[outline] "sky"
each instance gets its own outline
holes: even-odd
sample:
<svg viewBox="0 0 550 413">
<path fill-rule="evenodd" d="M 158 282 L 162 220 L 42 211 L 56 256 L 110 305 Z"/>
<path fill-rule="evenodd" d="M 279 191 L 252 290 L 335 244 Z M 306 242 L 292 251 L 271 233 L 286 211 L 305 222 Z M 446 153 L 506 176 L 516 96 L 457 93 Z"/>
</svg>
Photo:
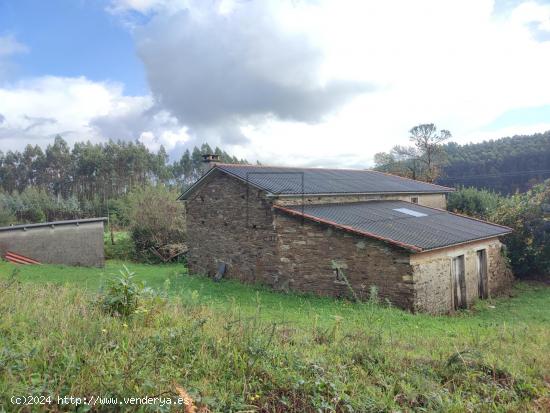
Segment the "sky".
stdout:
<svg viewBox="0 0 550 413">
<path fill-rule="evenodd" d="M 374 154 L 408 142 L 409 130 L 420 123 L 434 123 L 441 129 L 451 130 L 454 142 L 465 143 L 550 130 L 550 1 L 534 0 L 377 0 L 0 0 L 0 151 L 21 150 L 28 144 L 48 145 L 58 133 L 71 144 L 78 141 L 139 140 L 154 151 L 163 145 L 173 159 L 178 159 L 185 149 L 207 142 L 245 159 L 269 164 L 335 167 L 372 167 Z"/>
</svg>

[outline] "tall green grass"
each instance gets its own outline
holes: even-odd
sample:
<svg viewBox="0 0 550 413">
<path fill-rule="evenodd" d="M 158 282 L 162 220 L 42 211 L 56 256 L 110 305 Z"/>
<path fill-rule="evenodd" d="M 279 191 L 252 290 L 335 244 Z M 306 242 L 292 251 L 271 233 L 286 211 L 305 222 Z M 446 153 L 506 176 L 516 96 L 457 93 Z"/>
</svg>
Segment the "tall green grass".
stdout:
<svg viewBox="0 0 550 413">
<path fill-rule="evenodd" d="M 342 412 L 431 411 L 435 412 L 492 411 L 543 411 L 549 406 L 550 356 L 550 289 L 519 283 L 513 297 L 481 303 L 476 309 L 453 316 L 414 315 L 370 301 L 363 304 L 328 299 L 277 293 L 228 281 L 215 283 L 203 278 L 189 276 L 183 267 L 175 265 L 152 266 L 128 264 L 137 276 L 169 297 L 139 311 L 130 317 L 113 317 L 102 311 L 96 293 L 103 282 L 119 269 L 121 263 L 110 263 L 106 269 L 78 269 L 55 266 L 22 267 L 15 283 L 8 282 L 13 265 L 0 263 L 0 282 L 0 411 L 18 411 L 10 401 L 11 395 L 142 396 L 164 395 L 176 398 L 179 388 L 184 388 L 201 408 L 207 406 L 210 411 L 321 412 Z M 160 406 L 149 406 L 141 411 L 159 411 Z M 112 408 L 103 406 L 103 411 L 119 411 L 122 407 Z M 54 410 L 68 410 L 67 406 L 49 406 Z M 126 406 L 127 411 L 135 411 L 137 406 Z"/>
</svg>

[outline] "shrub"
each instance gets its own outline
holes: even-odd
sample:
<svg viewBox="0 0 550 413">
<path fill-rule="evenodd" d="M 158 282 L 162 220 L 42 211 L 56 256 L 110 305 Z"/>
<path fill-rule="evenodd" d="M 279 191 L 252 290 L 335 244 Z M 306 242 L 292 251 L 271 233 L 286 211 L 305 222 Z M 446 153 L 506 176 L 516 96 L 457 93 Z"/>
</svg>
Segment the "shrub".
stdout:
<svg viewBox="0 0 550 413">
<path fill-rule="evenodd" d="M 516 194 L 505 199 L 490 217 L 494 222 L 511 227 L 514 231 L 504 239 L 514 272 L 519 276 L 534 275 L 550 275 L 550 224 L 546 211 L 546 205 L 550 204 L 550 179 L 544 183 L 540 184 L 523 194 Z"/>
<path fill-rule="evenodd" d="M 128 261 L 135 259 L 135 250 L 133 241 L 129 233 L 123 231 L 113 232 L 113 238 L 115 242 L 113 243 L 111 239 L 111 234 L 107 232 L 104 235 L 104 243 L 105 259 L 115 259 L 119 260 Z"/>
<path fill-rule="evenodd" d="M 161 261 L 166 262 L 178 258 L 186 250 L 185 243 L 185 212 L 183 206 L 177 199 L 177 194 L 162 186 L 142 188 L 129 196 L 130 210 L 130 232 L 135 245 L 136 252 L 141 259 L 156 262 Z"/>
<path fill-rule="evenodd" d="M 502 239 L 515 274 L 520 277 L 531 275 L 550 275 L 550 179 L 541 184 L 537 185 L 527 192 L 506 197 L 500 196 L 492 192 L 470 188 L 462 188 L 449 196 L 448 209 L 483 219 L 513 228 L 513 232 Z"/>
<path fill-rule="evenodd" d="M 448 210 L 462 213 L 483 219 L 487 219 L 497 208 L 503 200 L 503 197 L 494 192 L 491 192 L 486 190 L 470 187 L 468 188 L 461 188 L 454 192 L 449 194 L 448 203 Z"/>
<path fill-rule="evenodd" d="M 6 226 L 12 224 L 16 222 L 16 218 L 9 207 L 9 201 L 7 195 L 0 193 L 0 226 Z"/>
<path fill-rule="evenodd" d="M 143 282 L 135 280 L 135 273 L 130 271 L 125 265 L 120 271 L 120 275 L 108 281 L 106 290 L 101 296 L 101 305 L 103 310 L 110 315 L 117 316 L 128 317 L 135 313 L 142 302 L 155 296 L 154 291 L 146 287 Z"/>
<path fill-rule="evenodd" d="M 74 219 L 85 215 L 81 209 L 78 200 L 74 197 L 70 197 L 66 199 L 55 197 L 44 190 L 34 187 L 27 187 L 24 191 L 20 193 L 16 191 L 10 194 L 2 194 L 0 197 L 0 220 L 20 222 L 23 223 L 27 222 L 32 223 L 57 220 Z"/>
</svg>

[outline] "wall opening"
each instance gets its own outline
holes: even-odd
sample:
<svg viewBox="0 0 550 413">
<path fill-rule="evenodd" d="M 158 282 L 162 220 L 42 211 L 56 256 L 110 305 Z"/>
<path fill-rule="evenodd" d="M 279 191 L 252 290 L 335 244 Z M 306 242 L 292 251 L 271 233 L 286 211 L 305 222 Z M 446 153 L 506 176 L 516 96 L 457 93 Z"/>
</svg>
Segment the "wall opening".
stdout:
<svg viewBox="0 0 550 413">
<path fill-rule="evenodd" d="M 465 267 L 464 256 L 463 254 L 452 259 L 452 282 L 453 302 L 453 306 L 454 310 L 466 308 L 467 305 L 466 292 Z"/>
<path fill-rule="evenodd" d="M 478 286 L 478 298 L 484 299 L 488 297 L 488 287 L 487 264 L 487 254 L 485 249 L 477 250 L 477 264 Z"/>
</svg>

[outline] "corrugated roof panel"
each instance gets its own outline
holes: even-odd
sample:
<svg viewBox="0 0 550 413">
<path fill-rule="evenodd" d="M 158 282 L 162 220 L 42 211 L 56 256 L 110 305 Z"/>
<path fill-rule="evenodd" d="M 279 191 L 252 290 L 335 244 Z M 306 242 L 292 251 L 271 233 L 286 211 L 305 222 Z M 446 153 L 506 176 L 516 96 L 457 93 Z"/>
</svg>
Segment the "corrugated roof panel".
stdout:
<svg viewBox="0 0 550 413">
<path fill-rule="evenodd" d="M 450 213 L 446 211 L 421 206 L 402 201 L 370 201 L 366 202 L 312 205 L 303 205 L 304 215 L 338 226 L 347 227 L 359 233 L 369 233 L 375 237 L 414 247 L 418 250 L 427 250 L 503 235 L 512 231 L 509 228 Z M 282 207 L 276 207 L 299 216 L 303 206 Z M 405 208 L 412 211 L 420 216 L 404 214 L 398 210 Z"/>
<path fill-rule="evenodd" d="M 322 169 L 314 168 L 293 168 L 247 165 L 217 164 L 215 167 L 225 172 L 244 180 L 248 180 L 251 184 L 275 194 L 302 194 L 302 175 L 303 177 L 303 190 L 305 194 L 331 194 L 364 193 L 435 193 L 450 192 L 454 189 L 441 186 L 413 180 L 369 170 Z"/>
</svg>

